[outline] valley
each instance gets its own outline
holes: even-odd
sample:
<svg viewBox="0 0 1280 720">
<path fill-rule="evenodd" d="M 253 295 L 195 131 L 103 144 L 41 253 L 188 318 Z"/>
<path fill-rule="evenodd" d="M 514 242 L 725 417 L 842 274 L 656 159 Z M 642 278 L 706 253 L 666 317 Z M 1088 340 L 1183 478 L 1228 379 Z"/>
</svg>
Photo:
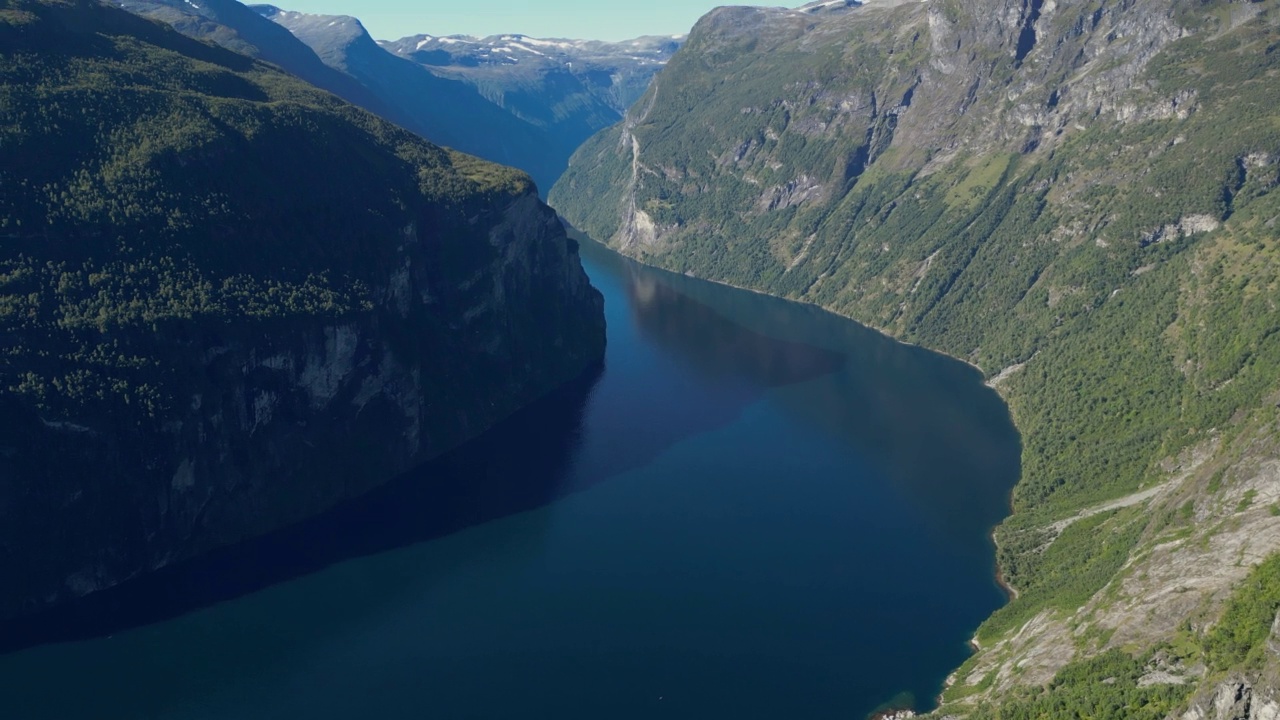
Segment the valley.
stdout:
<svg viewBox="0 0 1280 720">
<path fill-rule="evenodd" d="M 674 271 L 811 302 L 982 367 L 1009 403 L 1024 440 L 1023 476 L 1014 494 L 1014 515 L 996 531 L 1002 576 L 1019 594 L 977 631 L 978 655 L 957 673 L 942 712 L 1007 717 L 994 708 L 1098 657 L 1162 647 L 1163 656 L 1196 668 L 1200 634 L 1213 627 L 1226 599 L 1256 564 L 1278 549 L 1276 515 L 1257 499 L 1273 496 L 1280 348 L 1275 343 L 1275 225 L 1279 196 L 1274 7 L 1266 2 L 1187 6 L 1176 2 L 1003 4 L 955 1 L 839 7 L 823 19 L 785 9 L 723 8 L 708 14 L 624 122 L 584 144 L 549 198 L 569 221 L 628 255 Z M 1204 693 L 1237 668 L 1197 666 Z M 1193 691 L 1185 677 L 1173 699 L 1141 716 L 1164 717 Z M 1132 707 L 1155 685 L 1137 688 L 1116 717 L 1138 717 Z"/>
<path fill-rule="evenodd" d="M 191 638 L 237 627 L 224 644 L 164 673 L 175 691 L 137 700 L 106 692 L 123 717 L 413 716 L 432 704 L 446 716 L 650 716 L 845 717 L 909 708 L 938 718 L 1264 720 L 1280 714 L 1280 157 L 1280 18 L 1275 0 L 875 0 L 713 8 L 691 30 L 611 42 L 519 34 L 414 34 L 376 41 L 359 18 L 221 0 L 3 0 L 0 11 L 0 338 L 0 413 L 12 435 L 0 443 L 0 571 L 16 579 L 0 595 L 0 674 L 29 718 L 83 715 L 89 707 L 43 697 L 58 668 L 159 667 Z M 311 596 L 331 599 L 266 640 L 253 633 Z M 225 669 L 264 651 L 277 662 L 266 685 Z M 485 697 L 476 683 L 496 671 L 526 704 Z M 308 666 L 304 637 L 323 645 L 327 660 Z M 204 672 L 219 676 L 222 694 L 197 689 Z M 372 673 L 338 659 L 352 645 Z M 589 692 L 563 686 L 572 676 L 592 678 Z M 329 689 L 300 700 L 299 684 Z"/>
<path fill-rule="evenodd" d="M 1005 600 L 995 581 L 989 528 L 1007 513 L 1007 495 L 1018 474 L 1018 440 L 1001 400 L 965 364 L 900 344 L 828 312 L 645 268 L 583 239 L 583 266 L 604 295 L 609 341 L 602 371 L 545 398 L 478 439 L 349 505 L 296 528 L 157 578 L 138 593 L 72 609 L 0 659 L 0 692 L 10 710 L 29 720 L 52 720 L 112 707 L 120 717 L 185 718 L 349 717 L 361 713 L 408 720 L 426 708 L 445 717 L 592 715 L 640 719 L 662 713 L 691 718 L 726 711 L 749 718 L 797 713 L 814 719 L 862 716 L 904 693 L 925 705 L 967 653 L 969 630 Z M 131 624 L 112 623 L 121 605 L 147 610 Z M 247 577 L 266 582 L 228 597 Z M 939 582 L 949 589 L 944 603 L 932 590 Z M 137 673 L 147 678 L 146 692 L 135 692 Z"/>
<path fill-rule="evenodd" d="M 567 166 L 569 156 L 591 135 L 615 123 L 682 42 L 683 36 L 647 37 L 618 43 L 554 40 L 509 36 L 491 38 L 411 36 L 395 41 L 375 41 L 355 17 L 301 13 L 268 5 L 247 5 L 234 0 L 211 0 L 197 4 L 180 0 L 116 0 L 120 7 L 172 25 L 185 34 L 266 60 L 389 121 L 440 144 L 528 172 L 545 195 Z"/>
</svg>

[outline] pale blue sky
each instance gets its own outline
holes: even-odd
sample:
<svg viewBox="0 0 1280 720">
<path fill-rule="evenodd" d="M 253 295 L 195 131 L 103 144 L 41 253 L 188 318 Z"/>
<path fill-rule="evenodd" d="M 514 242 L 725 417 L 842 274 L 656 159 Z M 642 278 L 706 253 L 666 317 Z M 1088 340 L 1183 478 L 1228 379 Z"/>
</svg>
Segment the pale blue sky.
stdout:
<svg viewBox="0 0 1280 720">
<path fill-rule="evenodd" d="M 504 33 L 520 33 L 537 37 L 562 37 L 586 39 L 619 40 L 644 35 L 668 35 L 686 33 L 699 17 L 715 6 L 727 4 L 756 5 L 792 5 L 785 0 L 768 2 L 736 2 L 708 0 L 530 0 L 244 0 L 248 2 L 271 2 L 286 10 L 322 14 L 349 15 L 358 17 L 375 38 L 392 40 L 423 33 L 435 35 L 464 34 L 480 36 Z"/>
</svg>

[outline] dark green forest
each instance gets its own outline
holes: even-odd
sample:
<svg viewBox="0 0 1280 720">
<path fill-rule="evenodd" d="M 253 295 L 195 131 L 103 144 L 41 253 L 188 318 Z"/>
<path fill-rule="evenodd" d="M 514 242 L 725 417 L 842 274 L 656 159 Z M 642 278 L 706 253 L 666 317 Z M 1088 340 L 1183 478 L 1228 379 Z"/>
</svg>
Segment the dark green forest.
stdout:
<svg viewBox="0 0 1280 720">
<path fill-rule="evenodd" d="M 1024 64 L 1002 44 L 979 3 L 951 0 L 934 12 L 905 6 L 816 24 L 791 18 L 762 21 L 746 10 L 712 13 L 623 124 L 588 141 L 549 198 L 573 225 L 646 262 L 680 272 L 820 305 L 901 338 L 969 361 L 998 383 L 1023 437 L 1022 478 L 1012 497 L 1013 515 L 995 531 L 1001 574 L 1019 594 L 976 632 L 987 647 L 1048 609 L 1069 616 L 1119 576 L 1141 547 L 1198 532 L 1189 514 L 1133 508 L 1095 515 L 1056 532 L 1052 524 L 1091 507 L 1168 481 L 1171 468 L 1209 447 L 1226 449 L 1203 472 L 1218 471 L 1217 489 L 1238 479 L 1231 465 L 1275 446 L 1267 443 L 1280 417 L 1280 81 L 1280 16 L 1275 3 L 1173 2 L 1062 4 L 1036 33 L 1046 50 Z M 1117 682 L 1105 708 L 1050 706 L 1104 672 L 1130 678 L 1147 660 L 1110 652 L 1061 675 L 1051 699 L 1028 700 L 997 717 L 1162 717 L 1183 698 L 1174 691 L 1141 690 Z M 1089 29 L 1143 12 L 1176 19 L 1182 34 L 1139 63 L 1132 45 L 1094 38 Z M 1099 92 L 1132 113 L 1071 104 L 1080 92 Z M 1106 74 L 1122 67 L 1141 70 L 1118 84 Z M 932 33 L 946 33 L 946 51 L 931 43 Z M 1269 629 L 1274 613 L 1249 627 Z"/>
<path fill-rule="evenodd" d="M 423 234 L 436 277 L 467 277 L 492 259 L 495 250 L 469 228 L 469 221 L 500 210 L 501 201 L 533 192 L 525 174 L 441 149 L 267 65 L 179 34 L 166 26 L 87 0 L 6 0 L 0 13 L 0 232 L 0 337 L 4 337 L 0 387 L 56 417 L 87 407 L 122 408 L 146 418 L 165 414 L 190 368 L 175 362 L 195 336 L 234 332 L 269 333 L 283 323 L 295 327 L 376 310 L 375 290 L 403 261 L 395 238 Z"/>
</svg>

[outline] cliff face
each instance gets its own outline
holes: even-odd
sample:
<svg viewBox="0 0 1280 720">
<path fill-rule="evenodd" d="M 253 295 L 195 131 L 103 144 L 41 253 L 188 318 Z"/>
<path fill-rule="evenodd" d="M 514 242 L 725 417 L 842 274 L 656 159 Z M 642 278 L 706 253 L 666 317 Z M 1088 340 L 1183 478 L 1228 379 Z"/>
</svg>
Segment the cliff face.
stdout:
<svg viewBox="0 0 1280 720">
<path fill-rule="evenodd" d="M 9 109 L 0 146 L 0 335 L 6 342 L 0 365 L 0 562 L 0 617 L 11 619 L 319 513 L 465 441 L 601 360 L 604 342 L 603 302 L 582 271 L 576 248 L 524 175 L 429 145 L 274 70 L 93 2 L 61 3 L 12 0 L 0 8 L 0 76 Z"/>
<path fill-rule="evenodd" d="M 720 8 L 705 17 L 647 94 L 632 108 L 624 122 L 588 141 L 556 191 L 553 203 L 593 233 L 637 254 L 658 257 L 669 247 L 690 258 L 730 239 L 772 244 L 769 254 L 720 262 L 718 271 L 726 274 L 745 265 L 776 284 L 782 271 L 797 278 L 779 287 L 792 294 L 811 293 L 836 245 L 850 244 L 852 229 L 830 226 L 841 202 L 859 198 L 888 175 L 901 182 L 941 175 L 937 184 L 957 190 L 945 199 L 949 209 L 983 200 L 1014 157 L 1042 163 L 1061 150 L 1076 155 L 1097 136 L 1160 121 L 1186 121 L 1200 110 L 1209 93 L 1185 73 L 1227 34 L 1265 54 L 1270 25 L 1265 3 L 1219 3 L 1215 15 L 1197 6 L 1163 0 L 1107 3 L 948 0 L 934 3 L 877 2 L 818 13 L 777 8 Z M 1194 189 L 1220 195 L 1235 158 L 1214 158 L 1211 169 L 1217 186 Z M 1162 220 L 1174 223 L 1199 211 L 1216 221 L 1222 213 L 1205 202 Z M 1108 186 L 1139 176 L 1137 167 L 1093 181 Z M 1234 90 L 1259 74 L 1245 71 L 1230 79 Z M 898 197 L 871 198 L 877 209 L 888 208 Z M 1171 209 L 1153 201 L 1150 215 Z M 1054 188 L 1072 184 L 1059 177 Z"/>
<path fill-rule="evenodd" d="M 1149 650 L 1176 637 L 1184 626 L 1205 632 L 1251 567 L 1280 548 L 1276 437 L 1280 432 L 1280 313 L 1274 301 L 1280 269 L 1280 52 L 1274 2 L 940 0 L 786 9 L 720 8 L 707 15 L 622 123 L 588 140 L 548 199 L 571 223 L 629 255 L 666 268 L 813 303 L 981 366 L 1008 401 L 1024 440 L 1023 477 L 1013 496 L 1014 514 L 996 533 L 1001 571 L 1019 595 L 978 630 L 979 655 L 956 673 L 945 710 L 986 716 L 982 705 L 1064 677 L 1103 671 L 1114 648 Z M 1160 683 L 1133 690 L 1155 694 Z"/>
</svg>

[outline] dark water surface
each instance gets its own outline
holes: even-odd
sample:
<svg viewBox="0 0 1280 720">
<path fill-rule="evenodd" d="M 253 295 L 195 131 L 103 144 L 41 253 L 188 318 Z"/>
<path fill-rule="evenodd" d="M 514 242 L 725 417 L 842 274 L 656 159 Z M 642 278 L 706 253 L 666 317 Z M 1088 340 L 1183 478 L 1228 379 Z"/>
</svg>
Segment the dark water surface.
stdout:
<svg viewBox="0 0 1280 720">
<path fill-rule="evenodd" d="M 1019 442 L 1004 405 L 961 363 L 903 345 L 819 310 L 640 267 L 586 243 L 583 262 L 605 297 L 610 339 L 605 367 L 515 417 L 483 438 L 358 502 L 301 526 L 162 574 L 40 621 L 0 630 L 0 710 L 2 718 L 322 719 L 667 718 L 857 719 L 904 692 L 928 706 L 948 672 L 964 661 L 971 632 L 1001 602 L 988 530 L 1004 516 L 1018 469 Z"/>
</svg>

